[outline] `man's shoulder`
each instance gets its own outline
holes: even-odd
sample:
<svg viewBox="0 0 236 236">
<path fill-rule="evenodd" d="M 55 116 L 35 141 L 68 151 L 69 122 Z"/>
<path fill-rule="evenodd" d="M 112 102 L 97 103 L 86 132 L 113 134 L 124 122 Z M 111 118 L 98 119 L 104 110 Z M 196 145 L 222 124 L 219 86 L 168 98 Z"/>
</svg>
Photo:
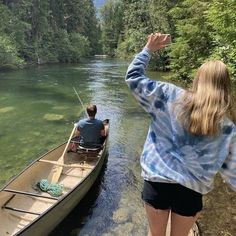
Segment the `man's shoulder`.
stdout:
<svg viewBox="0 0 236 236">
<path fill-rule="evenodd" d="M 95 119 L 95 123 L 103 125 L 103 121 L 99 119 Z"/>
<path fill-rule="evenodd" d="M 87 123 L 87 118 L 82 118 L 84 119 L 80 119 L 78 122 L 78 125 L 81 125 Z"/>
<path fill-rule="evenodd" d="M 102 123 L 104 122 L 100 119 L 96 119 L 98 118 L 94 119 L 98 122 Z"/>
<path fill-rule="evenodd" d="M 100 129 L 104 129 L 104 125 L 102 120 L 98 119 L 94 119 L 93 122 L 94 126 L 95 126 Z"/>
</svg>

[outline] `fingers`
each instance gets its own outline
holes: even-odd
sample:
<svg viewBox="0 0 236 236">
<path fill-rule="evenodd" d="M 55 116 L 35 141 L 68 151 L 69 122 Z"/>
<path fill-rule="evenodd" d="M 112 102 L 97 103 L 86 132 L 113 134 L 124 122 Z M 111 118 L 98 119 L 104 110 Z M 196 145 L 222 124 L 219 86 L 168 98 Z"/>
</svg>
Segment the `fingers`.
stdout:
<svg viewBox="0 0 236 236">
<path fill-rule="evenodd" d="M 153 41 L 157 43 L 164 43 L 167 39 L 168 35 L 165 35 L 159 32 L 155 33 L 155 34 L 153 33 L 148 35 L 148 41 Z"/>
<path fill-rule="evenodd" d="M 160 37 L 161 35 L 161 33 L 159 32 L 155 33 L 156 34 L 152 33 L 147 36 L 149 37 L 147 38 L 154 37 Z"/>
<path fill-rule="evenodd" d="M 162 35 L 160 34 L 162 33 L 158 32 L 154 34 L 156 35 L 154 36 L 160 37 Z"/>
<path fill-rule="evenodd" d="M 168 37 L 168 35 L 166 34 L 163 40 L 164 41 L 166 41 Z"/>
<path fill-rule="evenodd" d="M 168 44 L 168 36 L 170 35 L 163 34 L 159 32 L 155 33 L 155 34 L 153 33 L 148 35 L 148 39 L 147 42 L 146 47 L 153 52 L 157 51 L 158 50 L 167 46 Z"/>
</svg>

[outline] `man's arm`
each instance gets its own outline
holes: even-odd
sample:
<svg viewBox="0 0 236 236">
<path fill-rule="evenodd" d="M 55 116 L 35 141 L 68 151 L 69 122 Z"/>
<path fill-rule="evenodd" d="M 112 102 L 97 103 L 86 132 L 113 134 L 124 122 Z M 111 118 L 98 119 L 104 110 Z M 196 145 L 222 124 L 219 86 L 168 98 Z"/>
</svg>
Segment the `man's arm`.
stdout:
<svg viewBox="0 0 236 236">
<path fill-rule="evenodd" d="M 103 129 L 101 131 L 101 135 L 102 137 L 106 137 L 107 135 L 107 125 L 106 127 L 103 123 Z"/>
<path fill-rule="evenodd" d="M 77 129 L 75 133 L 76 136 L 80 136 L 80 132 L 78 128 Z"/>
</svg>

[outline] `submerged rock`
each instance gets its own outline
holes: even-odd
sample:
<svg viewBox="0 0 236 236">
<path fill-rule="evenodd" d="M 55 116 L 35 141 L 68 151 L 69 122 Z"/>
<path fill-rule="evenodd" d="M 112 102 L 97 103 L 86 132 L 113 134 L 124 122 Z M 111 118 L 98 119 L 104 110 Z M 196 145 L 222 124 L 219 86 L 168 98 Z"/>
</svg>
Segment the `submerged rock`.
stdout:
<svg viewBox="0 0 236 236">
<path fill-rule="evenodd" d="M 5 108 L 0 108 L 0 113 L 4 113 L 14 110 L 14 107 L 3 107 Z"/>
<path fill-rule="evenodd" d="M 63 106 L 55 106 L 51 109 L 58 110 L 64 110 L 68 108 L 69 107 Z"/>
<path fill-rule="evenodd" d="M 55 114 L 45 114 L 44 116 L 44 120 L 45 119 L 49 121 L 52 121 L 61 120 L 65 117 L 63 115 Z"/>
</svg>

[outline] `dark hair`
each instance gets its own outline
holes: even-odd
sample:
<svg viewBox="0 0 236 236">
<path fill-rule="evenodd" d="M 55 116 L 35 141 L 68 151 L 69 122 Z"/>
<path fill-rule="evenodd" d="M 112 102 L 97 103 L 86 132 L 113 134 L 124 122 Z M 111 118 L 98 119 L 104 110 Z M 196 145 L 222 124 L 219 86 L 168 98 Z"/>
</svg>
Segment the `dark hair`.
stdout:
<svg viewBox="0 0 236 236">
<path fill-rule="evenodd" d="M 86 111 L 87 109 L 87 112 L 90 118 L 91 117 L 95 117 L 96 113 L 97 113 L 97 109 L 96 105 L 88 105 Z"/>
</svg>

